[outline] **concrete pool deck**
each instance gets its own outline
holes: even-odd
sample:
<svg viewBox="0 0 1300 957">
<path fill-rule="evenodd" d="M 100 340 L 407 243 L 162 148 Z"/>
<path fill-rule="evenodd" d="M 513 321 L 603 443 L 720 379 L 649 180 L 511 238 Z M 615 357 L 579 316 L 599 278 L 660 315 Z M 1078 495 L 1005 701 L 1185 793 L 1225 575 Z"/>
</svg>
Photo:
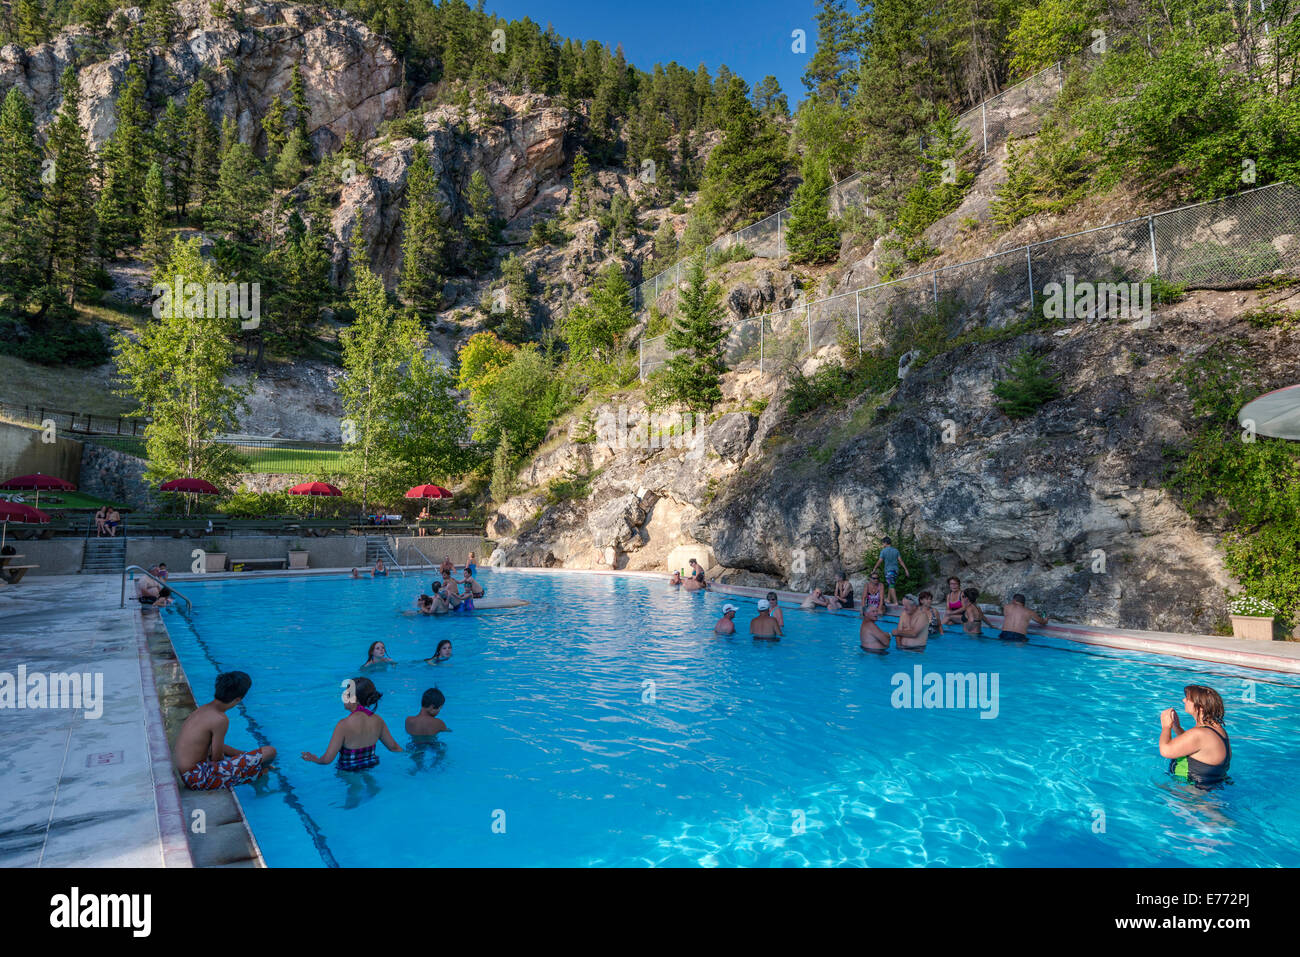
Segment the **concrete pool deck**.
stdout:
<svg viewBox="0 0 1300 957">
<path fill-rule="evenodd" d="M 179 792 L 170 759 L 168 732 L 193 704 L 165 632 L 170 613 L 143 612 L 131 601 L 121 609 L 119 576 L 43 576 L 0 590 L 0 674 L 86 673 L 103 675 L 101 717 L 85 716 L 94 702 L 84 700 L 82 709 L 0 709 L 0 777 L 5 786 L 0 802 L 0 867 L 125 867 L 259 866 L 262 862 L 233 797 L 224 792 L 200 795 Z M 1053 624 L 1039 633 L 1082 643 L 1300 675 L 1300 642 L 1253 642 L 1230 638 Z M 285 572 L 171 576 L 179 584 L 204 578 L 249 579 L 348 574 L 348 568 Z M 491 569 L 495 571 L 634 577 L 667 583 L 662 573 L 548 569 Z M 215 836 L 206 843 L 189 837 L 186 826 L 196 808 L 204 808 Z M 752 599 L 763 597 L 768 589 L 714 585 L 714 593 Z M 807 595 L 778 591 L 782 603 L 796 607 Z M 857 619 L 859 611 L 819 612 Z M 181 680 L 156 682 L 154 676 L 174 673 Z"/>
</svg>

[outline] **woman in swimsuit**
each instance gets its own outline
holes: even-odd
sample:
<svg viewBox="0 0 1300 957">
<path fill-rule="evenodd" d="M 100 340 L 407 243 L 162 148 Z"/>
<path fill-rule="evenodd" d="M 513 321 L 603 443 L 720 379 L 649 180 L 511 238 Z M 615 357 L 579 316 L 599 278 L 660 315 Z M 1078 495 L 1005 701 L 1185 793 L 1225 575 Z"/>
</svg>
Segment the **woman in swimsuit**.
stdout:
<svg viewBox="0 0 1300 957">
<path fill-rule="evenodd" d="M 474 552 L 470 552 L 468 556 L 465 568 L 471 578 L 477 574 L 477 566 Z"/>
<path fill-rule="evenodd" d="M 961 619 L 964 631 L 968 634 L 977 636 L 982 634 L 982 626 L 988 622 L 978 604 L 978 590 L 969 586 L 963 593 L 963 608 Z"/>
<path fill-rule="evenodd" d="M 835 597 L 845 609 L 854 609 L 854 591 L 850 582 L 848 581 L 846 573 L 840 572 L 838 580 L 835 586 Z"/>
<path fill-rule="evenodd" d="M 436 664 L 451 657 L 452 653 L 452 645 L 451 641 L 447 639 L 442 639 L 437 646 L 433 657 L 426 659 L 426 663 L 432 664 Z"/>
<path fill-rule="evenodd" d="M 959 579 L 951 576 L 947 581 L 949 589 L 946 598 L 946 609 L 941 618 L 941 627 L 962 621 L 965 605 Z"/>
<path fill-rule="evenodd" d="M 1195 726 L 1185 731 L 1181 728 L 1175 709 L 1166 709 L 1161 715 L 1162 729 L 1159 744 L 1160 756 L 1170 759 L 1170 773 L 1202 787 L 1210 787 L 1225 783 L 1231 760 L 1231 746 L 1223 726 L 1225 711 L 1221 696 L 1208 686 L 1192 685 L 1184 688 L 1183 709 L 1195 719 Z"/>
<path fill-rule="evenodd" d="M 869 605 L 874 605 L 882 614 L 884 611 L 884 586 L 881 581 L 878 573 L 872 573 L 864 590 L 864 608 Z"/>
<path fill-rule="evenodd" d="M 942 627 L 938 611 L 932 607 L 933 595 L 928 591 L 922 591 L 918 596 L 921 610 L 925 612 L 928 618 L 928 634 L 932 637 L 942 634 Z"/>
<path fill-rule="evenodd" d="M 382 718 L 373 713 L 382 695 L 378 692 L 370 679 L 364 677 L 350 678 L 348 691 L 344 695 L 344 705 L 349 714 L 336 725 L 325 753 L 319 757 L 305 751 L 301 755 L 304 760 L 327 765 L 338 755 L 338 770 L 359 771 L 375 767 L 379 762 L 374 748 L 380 740 L 390 751 L 401 752 L 405 749 L 396 743 Z"/>
<path fill-rule="evenodd" d="M 386 655 L 386 647 L 382 641 L 375 641 L 369 648 L 367 660 L 363 665 L 362 669 L 375 666 L 396 663 Z"/>
</svg>

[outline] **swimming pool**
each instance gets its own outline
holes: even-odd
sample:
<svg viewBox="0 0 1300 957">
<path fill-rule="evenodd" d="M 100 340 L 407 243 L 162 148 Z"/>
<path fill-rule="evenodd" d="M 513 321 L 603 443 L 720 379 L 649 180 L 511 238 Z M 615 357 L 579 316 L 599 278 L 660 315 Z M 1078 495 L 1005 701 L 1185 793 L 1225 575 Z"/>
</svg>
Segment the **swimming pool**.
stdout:
<svg viewBox="0 0 1300 957">
<path fill-rule="evenodd" d="M 864 653 L 858 647 L 856 619 L 785 608 L 786 638 L 778 644 L 712 635 L 724 602 L 738 604 L 737 631 L 754 615 L 754 600 L 684 591 L 644 578 L 503 571 L 480 573 L 489 594 L 527 597 L 529 608 L 421 618 L 403 614 L 428 582 L 414 577 L 354 580 L 331 576 L 185 583 L 195 606 L 192 623 L 170 610 L 165 621 L 199 702 L 207 701 L 217 670 L 247 670 L 255 683 L 242 708 L 231 712 L 230 744 L 277 746 L 279 773 L 237 792 L 270 866 L 677 866 L 932 865 L 965 866 L 1300 866 L 1300 803 L 1290 775 L 1300 690 L 1292 676 L 1098 648 L 1042 637 L 1022 646 L 948 633 L 921 652 Z M 342 710 L 339 683 L 357 674 L 372 640 L 383 640 L 397 665 L 370 675 L 384 696 L 378 712 L 404 745 L 403 719 L 418 710 L 421 692 L 436 683 L 448 698 L 441 715 L 451 728 L 434 746 L 400 755 L 380 748 L 380 767 L 361 775 L 302 761 L 300 752 L 322 753 Z M 1233 748 L 1232 785 L 1207 793 L 1170 778 L 1156 748 L 1161 708 L 1180 705 L 1184 684 L 1207 683 L 1223 694 Z M 896 708 L 918 665 L 923 673 L 973 673 L 998 691 L 995 707 Z M 454 642 L 454 657 L 437 667 L 423 663 L 444 636 Z"/>
</svg>

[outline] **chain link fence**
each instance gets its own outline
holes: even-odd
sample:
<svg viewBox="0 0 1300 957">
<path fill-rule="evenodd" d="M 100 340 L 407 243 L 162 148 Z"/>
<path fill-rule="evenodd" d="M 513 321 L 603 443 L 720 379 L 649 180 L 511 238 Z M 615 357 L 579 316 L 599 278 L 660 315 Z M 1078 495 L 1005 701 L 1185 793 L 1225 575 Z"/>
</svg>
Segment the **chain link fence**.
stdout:
<svg viewBox="0 0 1300 957">
<path fill-rule="evenodd" d="M 1067 71 L 1089 64 L 1104 53 L 1108 41 L 1102 40 L 1001 92 L 958 116 L 957 123 L 968 135 L 972 144 L 985 156 L 1008 139 L 1036 132 L 1061 91 Z M 779 259 L 786 253 L 785 228 L 791 215 L 788 207 L 753 224 L 727 234 L 710 243 L 704 250 L 706 264 L 714 261 L 731 247 L 743 246 L 756 257 Z M 678 262 L 633 288 L 633 306 L 639 310 L 653 306 L 666 313 L 674 307 L 680 286 L 685 282 L 688 263 Z M 862 173 L 856 173 L 834 184 L 828 190 L 831 216 L 841 217 L 851 209 L 859 209 L 865 215 L 870 213 L 870 203 Z"/>
<path fill-rule="evenodd" d="M 1031 316 L 1047 296 L 1071 311 L 1067 318 L 1086 319 L 1117 318 L 1116 304 L 1132 309 L 1146 300 L 1120 299 L 1116 286 L 1158 280 L 1200 289 L 1246 288 L 1275 277 L 1300 278 L 1300 189 L 1289 183 L 1277 183 L 1206 203 L 1190 205 L 1068 235 L 882 283 L 734 323 L 729 330 L 725 348 L 729 368 L 741 370 L 754 366 L 763 372 L 836 346 L 865 352 L 883 348 L 889 333 L 917 317 L 958 313 L 987 327 L 1000 328 Z M 666 362 L 670 353 L 662 336 L 640 342 L 640 375 L 643 380 Z M 1090 299 L 1074 295 L 1086 288 Z"/>
</svg>

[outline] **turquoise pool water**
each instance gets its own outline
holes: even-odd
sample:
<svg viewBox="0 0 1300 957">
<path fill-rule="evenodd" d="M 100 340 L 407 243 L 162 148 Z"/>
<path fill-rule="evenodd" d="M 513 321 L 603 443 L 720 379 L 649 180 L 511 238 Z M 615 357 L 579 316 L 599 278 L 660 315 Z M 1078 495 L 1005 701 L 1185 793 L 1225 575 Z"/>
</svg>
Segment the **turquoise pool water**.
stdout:
<svg viewBox="0 0 1300 957">
<path fill-rule="evenodd" d="M 255 679 L 251 694 L 231 718 L 231 744 L 274 743 L 279 772 L 237 792 L 271 866 L 728 865 L 1300 866 L 1300 800 L 1293 787 L 1294 730 L 1300 717 L 1300 681 L 1290 676 L 1100 649 L 1042 637 L 1020 646 L 950 633 L 921 652 L 862 653 L 855 619 L 786 608 L 787 637 L 778 644 L 711 634 L 724 601 L 739 604 L 738 631 L 753 614 L 754 601 L 694 593 L 646 579 L 521 572 L 482 572 L 488 593 L 528 598 L 530 608 L 429 618 L 403 615 L 427 582 L 413 577 L 374 580 L 322 577 L 185 583 L 195 607 L 191 624 L 172 610 L 164 618 L 199 701 L 207 700 L 217 670 L 244 669 Z M 398 664 L 371 676 L 384 696 L 378 712 L 404 745 L 403 719 L 418 710 L 420 692 L 436 683 L 448 697 L 442 715 L 451 729 L 435 746 L 399 755 L 382 749 L 380 767 L 360 775 L 305 762 L 299 752 L 321 753 L 343 712 L 339 683 L 358 673 L 370 641 L 379 639 Z M 1171 778 L 1157 751 L 1160 709 L 1180 705 L 1184 684 L 1208 683 L 1224 696 L 1233 748 L 1232 785 L 1208 794 Z M 900 675 L 914 677 L 935 672 L 998 676 L 996 708 L 898 708 Z M 454 641 L 454 658 L 434 667 L 422 662 L 444 636 Z"/>
</svg>

